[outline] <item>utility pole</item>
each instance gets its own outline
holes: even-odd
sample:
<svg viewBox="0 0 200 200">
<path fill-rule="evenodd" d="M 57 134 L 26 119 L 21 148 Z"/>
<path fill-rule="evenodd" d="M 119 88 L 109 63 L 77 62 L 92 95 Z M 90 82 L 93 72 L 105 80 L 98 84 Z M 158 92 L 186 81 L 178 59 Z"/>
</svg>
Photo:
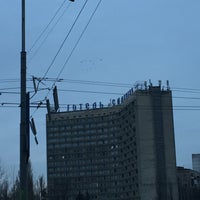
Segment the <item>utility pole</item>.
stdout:
<svg viewBox="0 0 200 200">
<path fill-rule="evenodd" d="M 21 26 L 22 36 L 21 62 L 21 82 L 20 101 L 20 105 L 21 109 L 20 116 L 20 200 L 28 200 L 28 166 L 30 147 L 29 142 L 30 144 L 29 131 L 29 111 L 30 107 L 29 100 L 30 100 L 29 95 L 26 90 L 26 53 L 25 32 L 26 34 L 25 27 L 25 17 L 26 11 L 25 13 L 26 8 L 25 4 L 25 0 L 21 0 L 21 8 L 22 13 L 21 18 L 22 22 Z M 73 2 L 75 1 L 73 0 L 68 0 Z"/>
<path fill-rule="evenodd" d="M 20 104 L 21 108 L 20 119 L 20 200 L 28 200 L 27 174 L 27 170 L 29 155 L 29 104 L 29 94 L 26 93 L 26 60 L 25 39 L 25 0 L 21 0 L 22 10 L 22 37 L 21 62 L 21 89 Z"/>
</svg>

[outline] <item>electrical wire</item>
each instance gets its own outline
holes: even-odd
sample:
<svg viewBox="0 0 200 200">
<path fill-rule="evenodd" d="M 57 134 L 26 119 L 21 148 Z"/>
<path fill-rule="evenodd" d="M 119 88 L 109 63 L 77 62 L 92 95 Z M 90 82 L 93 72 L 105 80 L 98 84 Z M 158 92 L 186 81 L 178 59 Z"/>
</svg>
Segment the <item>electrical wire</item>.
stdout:
<svg viewBox="0 0 200 200">
<path fill-rule="evenodd" d="M 126 83 L 113 82 L 97 81 L 82 80 L 74 79 L 67 79 L 59 78 L 61 79 L 56 78 L 52 78 L 46 77 L 44 78 L 38 77 L 35 78 L 39 81 L 54 82 L 65 82 L 74 84 L 91 85 L 107 86 L 112 87 L 118 87 L 123 88 L 121 87 L 130 88 L 134 86 L 134 84 Z M 169 88 L 174 92 L 194 93 L 200 93 L 200 88 L 186 88 L 174 87 Z M 15 78 L 11 79 L 0 79 L 0 83 L 7 83 L 12 82 L 10 83 L 16 82 L 20 82 L 20 79 L 16 79 Z M 27 81 L 28 82 L 32 82 L 32 78 L 28 78 Z M 10 88 L 6 88 L 4 89 L 8 89 Z M 1 91 L 1 87 L 0 89 Z"/>
<path fill-rule="evenodd" d="M 19 79 L 0 79 L 0 83 L 12 83 L 19 82 L 21 80 Z"/>
<path fill-rule="evenodd" d="M 200 97 L 192 97 L 178 96 L 173 96 L 173 98 L 181 99 L 194 100 L 200 100 Z"/>
<path fill-rule="evenodd" d="M 4 92 L 0 91 L 0 95 L 5 94 L 17 94 L 17 95 L 21 93 L 19 92 Z"/>
<path fill-rule="evenodd" d="M 89 0 L 86 0 L 78 14 L 68 33 L 61 44 L 57 52 L 51 62 L 44 75 L 43 77 L 44 79 L 53 65 L 56 59 L 64 45 L 69 36 L 78 20 L 88 1 Z"/>
<path fill-rule="evenodd" d="M 99 7 L 102 1 L 103 0 L 99 0 L 99 1 L 90 17 L 82 32 L 74 46 L 66 60 L 61 69 L 56 79 L 52 85 L 51 90 L 54 88 L 56 81 L 57 80 L 59 80 L 61 74 L 69 61 L 69 59 L 70 59 L 72 55 L 79 43 L 88 27 L 95 14 Z M 50 92 L 49 90 L 46 96 L 46 98 L 47 98 Z"/>
<path fill-rule="evenodd" d="M 52 18 L 51 18 L 49 22 L 40 34 L 36 39 L 32 46 L 30 48 L 27 52 L 28 53 L 30 53 L 32 50 L 36 45 L 41 38 L 49 27 L 57 15 L 64 5 L 66 1 L 67 0 L 64 0 L 56 11 Z"/>
<path fill-rule="evenodd" d="M 45 98 L 46 100 L 50 92 L 50 90 L 52 90 L 55 85 L 56 81 L 60 79 L 59 78 L 60 76 L 67 64 L 72 55 L 80 41 L 91 21 L 94 16 L 94 15 L 99 7 L 102 0 L 99 0 L 99 1 L 94 11 L 90 17 L 80 36 L 77 41 L 71 52 L 67 58 L 57 77 L 53 84 L 52 85 L 52 86 L 48 92 Z M 65 38 L 58 51 L 52 62 L 46 72 L 44 76 L 43 77 L 45 78 L 47 74 L 54 62 L 56 58 L 63 46 L 65 42 L 72 30 L 81 14 L 86 5 L 88 1 L 89 0 L 86 0 L 82 8 L 76 18 L 69 32 Z M 36 112 L 35 110 L 34 113 Z"/>
<path fill-rule="evenodd" d="M 173 110 L 182 111 L 199 111 L 200 109 L 200 105 L 195 105 L 197 106 L 191 105 L 181 105 L 183 106 L 177 105 L 179 106 L 175 105 L 173 106 Z M 137 107 L 139 110 L 157 110 L 170 110 L 171 108 L 172 107 L 164 106 L 158 106 L 154 107 L 146 105 L 138 104 Z M 1 102 L 0 105 L 0 107 L 6 108 L 8 107 L 17 108 L 15 107 L 20 107 L 20 103 L 16 103 L 12 102 L 12 103 L 5 102 Z M 46 103 L 43 103 L 41 100 L 40 102 L 30 103 L 30 107 L 33 108 L 37 108 L 38 106 L 38 104 L 40 104 L 39 107 L 41 108 L 45 108 L 46 110 Z M 72 105 L 79 106 L 81 105 L 79 104 L 72 104 L 68 103 L 70 104 L 60 104 L 60 108 L 67 108 L 69 106 L 74 106 Z M 104 108 L 111 107 L 109 106 L 104 104 Z M 116 106 L 120 106 L 123 104 L 118 104 L 120 105 L 116 105 Z"/>
<path fill-rule="evenodd" d="M 94 85 L 104 86 L 115 87 L 121 87 L 130 88 L 134 85 L 131 84 L 123 83 L 110 82 L 94 81 L 77 80 L 70 79 L 62 79 L 62 82 L 66 82 L 70 83 L 79 84 Z"/>
<path fill-rule="evenodd" d="M 66 8 L 62 13 L 55 23 L 52 27 L 47 33 L 45 37 L 43 39 L 38 47 L 33 54 L 29 59 L 28 63 L 30 63 L 32 60 L 37 54 L 48 38 L 49 36 L 55 28 L 56 26 L 67 11 L 69 8 L 71 4 L 68 4 L 68 8 L 67 6 Z"/>
<path fill-rule="evenodd" d="M 97 94 L 114 95 L 123 95 L 123 93 L 115 92 L 104 92 L 92 91 L 84 90 L 66 89 L 59 89 L 59 91 L 64 92 L 68 92 L 85 93 Z M 18 92 L 20 88 L 21 87 L 10 87 L 8 88 L 0 88 L 0 93 L 3 94 L 18 94 L 21 92 Z M 180 99 L 196 100 L 200 100 L 200 97 L 184 96 L 173 96 L 173 98 Z M 100 82 L 100 85 L 104 84 L 102 85 L 104 86 L 121 87 L 121 84 L 113 85 L 107 84 L 110 82 Z M 86 82 L 82 81 L 84 82 L 77 82 L 75 83 L 82 84 L 89 84 L 93 83 L 93 86 L 96 83 L 98 84 L 98 82 Z M 47 90 L 50 91 L 50 88 L 45 85 L 47 87 L 38 89 L 38 91 L 43 91 Z M 33 87 L 28 87 L 30 91 L 30 93 L 34 93 L 34 91 Z M 8 90 L 18 90 L 17 92 L 15 91 L 8 92 Z M 186 93 L 191 93 L 187 90 L 183 92 L 185 92 Z M 147 95 L 145 94 L 139 94 L 142 95 Z M 195 89 L 193 90 L 197 90 L 199 89 Z M 112 84 L 114 84 L 113 82 Z M 172 91 L 173 93 L 173 90 Z"/>
<path fill-rule="evenodd" d="M 57 79 L 59 79 L 61 74 L 69 61 L 69 59 L 70 59 L 72 55 L 79 43 L 84 34 L 88 27 L 91 21 L 100 5 L 102 1 L 103 0 L 99 0 L 99 1 L 93 12 L 88 21 L 88 22 L 84 28 L 82 32 L 77 41 L 68 57 L 65 62 L 59 73 L 57 77 Z"/>
<path fill-rule="evenodd" d="M 6 88 L 0 88 L 1 91 L 10 90 L 14 90 L 18 89 L 19 91 L 20 87 L 8 87 Z"/>
<path fill-rule="evenodd" d="M 115 87 L 115 86 L 119 87 L 121 86 L 125 86 L 124 83 L 117 83 L 109 82 L 89 81 L 78 80 L 68 79 L 60 79 L 60 81 L 75 83 L 80 84 L 99 84 L 105 86 L 110 86 Z M 108 92 L 81 90 L 77 90 L 69 89 L 71 90 L 64 89 L 60 89 L 59 92 L 71 92 L 82 93 L 99 94 L 112 95 L 116 95 L 123 96 L 123 94 L 122 93 L 114 92 Z M 199 106 L 194 105 L 192 106 L 184 105 L 186 106 L 173 106 L 173 109 L 176 110 L 199 110 Z M 7 90 L 19 90 L 19 87 L 11 87 L 7 88 L 1 88 L 0 91 L 0 95 L 5 94 L 19 94 L 19 92 L 12 91 L 10 92 Z M 195 93 L 199 91 L 200 91 L 200 89 L 196 88 L 180 88 L 174 87 L 173 89 L 172 87 L 172 92 L 174 91 L 176 92 L 180 90 L 182 92 L 189 93 L 194 91 Z M 192 100 L 200 100 L 200 97 L 192 96 L 172 96 L 173 99 Z M 18 79 L 1 79 L 1 81 L 15 81 Z M 54 81 L 57 79 L 50 78 L 46 78 L 43 80 L 50 81 Z M 49 90 L 49 88 L 47 87 L 45 88 L 40 88 L 39 91 L 45 90 Z M 0 105 L 4 107 L 6 107 L 5 106 L 7 103 L 8 102 L 4 102 Z M 35 106 L 31 105 L 32 108 L 38 108 L 38 106 Z M 14 105 L 9 104 L 9 107 L 14 107 Z M 130 85 L 132 84 L 126 84 L 126 86 Z M 139 94 L 142 95 L 147 95 L 145 94 Z M 18 103 L 17 106 L 19 106 Z"/>
<path fill-rule="evenodd" d="M 71 90 L 63 89 L 59 89 L 59 91 L 70 92 L 85 93 L 99 94 L 110 95 L 122 95 L 122 93 L 107 92 L 103 92 L 93 91 L 77 90 Z"/>
<path fill-rule="evenodd" d="M 196 88 L 185 88 L 175 87 L 170 88 L 173 90 L 177 90 L 180 91 L 178 90 L 183 91 L 181 90 L 186 91 L 199 91 L 200 93 L 200 89 Z"/>
<path fill-rule="evenodd" d="M 64 92 L 68 92 L 83 93 L 98 94 L 113 95 L 118 95 L 123 96 L 124 94 L 125 93 L 106 92 L 90 91 L 83 90 L 79 90 L 65 89 L 59 89 L 58 91 Z M 195 97 L 179 96 L 172 96 L 172 98 L 178 99 L 193 100 L 200 100 L 200 97 Z M 144 94 L 140 93 L 139 96 L 147 96 L 147 94 Z M 169 98 L 171 98 L 170 96 Z"/>
</svg>

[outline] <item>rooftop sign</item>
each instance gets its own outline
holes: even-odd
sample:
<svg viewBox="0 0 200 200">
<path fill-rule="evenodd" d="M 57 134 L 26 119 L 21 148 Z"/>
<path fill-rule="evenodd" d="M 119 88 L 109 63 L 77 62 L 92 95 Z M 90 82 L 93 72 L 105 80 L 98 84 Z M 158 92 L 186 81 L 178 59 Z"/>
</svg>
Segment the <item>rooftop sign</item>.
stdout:
<svg viewBox="0 0 200 200">
<path fill-rule="evenodd" d="M 120 97 L 116 99 L 111 99 L 109 104 L 107 106 L 103 106 L 105 105 L 101 103 L 103 102 L 96 103 L 98 102 L 95 102 L 92 104 L 87 103 L 83 104 L 68 104 L 67 107 L 67 112 L 72 111 L 88 110 L 91 109 L 98 109 L 106 107 L 110 107 L 122 104 L 122 103 L 132 95 L 133 95 L 134 91 L 134 90 L 132 87 L 127 93 Z"/>
</svg>

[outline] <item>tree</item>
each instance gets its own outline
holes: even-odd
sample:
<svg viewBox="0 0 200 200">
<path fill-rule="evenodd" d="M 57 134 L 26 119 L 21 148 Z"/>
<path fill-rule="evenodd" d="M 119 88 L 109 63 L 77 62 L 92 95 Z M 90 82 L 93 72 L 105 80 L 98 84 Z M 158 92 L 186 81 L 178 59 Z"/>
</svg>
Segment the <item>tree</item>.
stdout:
<svg viewBox="0 0 200 200">
<path fill-rule="evenodd" d="M 9 190 L 8 178 L 7 177 L 5 172 L 2 166 L 1 161 L 0 164 L 0 200 L 8 200 Z"/>
<path fill-rule="evenodd" d="M 0 162 L 0 183 L 1 185 L 4 180 L 5 176 L 5 172 L 2 166 L 1 161 Z"/>
<path fill-rule="evenodd" d="M 5 179 L 0 186 L 0 200 L 9 200 L 9 186 L 8 181 L 9 180 Z"/>
<path fill-rule="evenodd" d="M 27 171 L 28 175 L 27 174 L 28 186 L 28 199 L 30 200 L 34 200 L 34 188 L 33 175 L 31 163 L 29 160 L 28 164 L 27 168 L 28 167 Z"/>
<path fill-rule="evenodd" d="M 20 187 L 19 174 L 18 177 L 17 175 L 14 183 L 12 187 L 11 186 L 10 195 L 10 199 L 13 200 L 19 200 L 20 191 Z"/>
<path fill-rule="evenodd" d="M 9 184 L 9 180 L 8 177 L 3 168 L 1 162 L 0 163 L 0 200 L 20 200 L 20 173 L 17 175 L 15 180 L 12 185 Z M 28 200 L 45 200 L 46 198 L 46 185 L 44 176 L 39 176 L 37 180 L 35 182 L 34 179 L 33 172 L 31 164 L 31 163 L 29 160 L 27 171 L 28 175 L 27 173 L 28 195 Z"/>
<path fill-rule="evenodd" d="M 39 176 L 37 181 L 36 182 L 35 192 L 35 196 L 37 200 L 42 200 L 46 198 L 46 185 L 45 181 L 44 176 Z"/>
</svg>

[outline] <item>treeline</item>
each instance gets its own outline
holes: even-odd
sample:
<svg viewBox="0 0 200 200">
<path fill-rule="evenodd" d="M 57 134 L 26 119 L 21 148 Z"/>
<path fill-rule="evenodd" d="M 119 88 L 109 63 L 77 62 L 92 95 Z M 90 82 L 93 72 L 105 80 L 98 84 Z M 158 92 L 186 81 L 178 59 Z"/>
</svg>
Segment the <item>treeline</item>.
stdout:
<svg viewBox="0 0 200 200">
<path fill-rule="evenodd" d="M 19 173 L 16 177 L 14 181 L 11 181 L 14 183 L 10 183 L 9 176 L 10 175 L 6 174 L 6 171 L 2 166 L 0 162 L 0 200 L 20 200 L 20 184 Z M 44 200 L 46 195 L 46 185 L 44 176 L 40 176 L 36 179 L 34 179 L 31 164 L 29 161 L 28 168 L 28 192 L 29 200 Z"/>
</svg>

